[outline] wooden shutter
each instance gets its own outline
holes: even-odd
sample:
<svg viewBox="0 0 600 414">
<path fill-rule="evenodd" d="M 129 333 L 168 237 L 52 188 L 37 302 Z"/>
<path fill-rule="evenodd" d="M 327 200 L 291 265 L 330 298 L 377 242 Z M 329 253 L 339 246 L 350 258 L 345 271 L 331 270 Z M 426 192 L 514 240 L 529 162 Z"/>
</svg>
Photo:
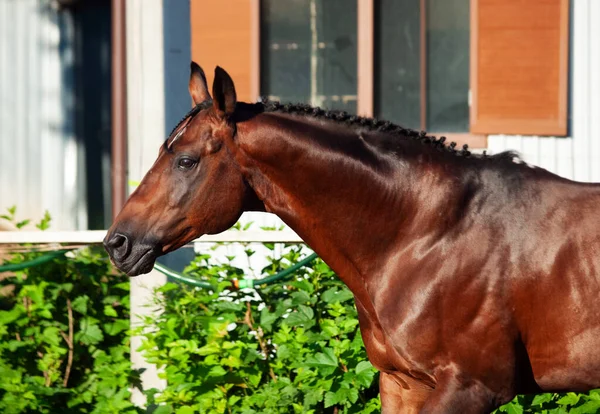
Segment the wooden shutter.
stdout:
<svg viewBox="0 0 600 414">
<path fill-rule="evenodd" d="M 258 2 L 254 0 L 191 0 L 190 6 L 192 59 L 202 66 L 206 74 L 208 83 L 211 91 L 215 67 L 220 66 L 229 73 L 235 84 L 238 101 L 256 101 L 258 94 Z"/>
<path fill-rule="evenodd" d="M 569 0 L 471 0 L 471 133 L 500 134 L 549 135 L 559 136 L 567 134 L 568 28 Z"/>
</svg>

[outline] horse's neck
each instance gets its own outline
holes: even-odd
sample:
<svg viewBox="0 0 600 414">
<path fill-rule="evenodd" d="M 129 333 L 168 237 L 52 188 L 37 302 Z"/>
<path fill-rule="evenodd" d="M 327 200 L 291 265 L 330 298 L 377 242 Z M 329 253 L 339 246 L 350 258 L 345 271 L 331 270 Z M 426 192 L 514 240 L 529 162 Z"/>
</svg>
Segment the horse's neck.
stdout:
<svg viewBox="0 0 600 414">
<path fill-rule="evenodd" d="M 415 195 L 410 193 L 416 186 L 414 180 L 421 180 L 416 166 L 403 162 L 391 163 L 363 142 L 365 151 L 371 151 L 369 162 L 343 153 L 344 146 L 335 140 L 348 139 L 348 147 L 355 146 L 360 139 L 358 133 L 348 131 L 346 137 L 338 131 L 332 138 L 332 128 L 322 128 L 316 123 L 306 124 L 303 120 L 269 114 L 238 124 L 236 158 L 246 178 L 269 212 L 275 213 L 303 238 L 314 250 L 340 274 L 351 288 L 360 281 L 348 280 L 377 270 L 373 266 L 383 265 L 379 259 L 384 259 L 389 249 L 395 247 L 402 232 L 415 227 L 410 221 L 417 216 Z M 434 193 L 430 191 L 430 205 L 435 205 Z M 441 203 L 445 195 L 441 191 L 438 195 Z"/>
</svg>

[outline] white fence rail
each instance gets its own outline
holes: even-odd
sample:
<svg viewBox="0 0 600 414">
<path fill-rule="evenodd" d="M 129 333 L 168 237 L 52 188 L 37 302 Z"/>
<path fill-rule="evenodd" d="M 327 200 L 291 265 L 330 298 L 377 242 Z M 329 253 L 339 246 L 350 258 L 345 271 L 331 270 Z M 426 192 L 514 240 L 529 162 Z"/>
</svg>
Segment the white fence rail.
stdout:
<svg viewBox="0 0 600 414">
<path fill-rule="evenodd" d="M 99 230 L 97 231 L 13 231 L 0 232 L 0 244 L 20 244 L 24 243 L 41 244 L 55 243 L 72 244 L 101 244 L 106 234 L 106 230 Z M 303 240 L 292 230 L 287 229 L 279 231 L 259 230 L 238 231 L 236 230 L 229 230 L 219 234 L 213 235 L 205 235 L 193 242 L 247 242 L 270 243 L 299 243 Z"/>
</svg>

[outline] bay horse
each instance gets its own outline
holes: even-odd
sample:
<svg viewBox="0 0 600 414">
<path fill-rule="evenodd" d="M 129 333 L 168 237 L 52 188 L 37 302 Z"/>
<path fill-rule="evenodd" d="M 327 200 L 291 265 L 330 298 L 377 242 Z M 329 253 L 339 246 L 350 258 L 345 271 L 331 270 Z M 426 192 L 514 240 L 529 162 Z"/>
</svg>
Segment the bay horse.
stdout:
<svg viewBox="0 0 600 414">
<path fill-rule="evenodd" d="M 354 294 L 362 334 L 369 359 L 380 372 L 381 401 L 384 413 L 485 413 L 512 399 L 516 394 L 567 390 L 584 391 L 600 385 L 600 186 L 571 181 L 518 161 L 515 154 L 477 155 L 436 138 L 383 121 L 300 105 L 271 102 L 238 103 L 232 78 L 217 66 L 211 96 L 202 69 L 193 62 L 188 88 L 195 105 L 160 147 L 158 158 L 121 211 L 105 238 L 105 247 L 117 267 L 132 276 L 150 271 L 156 258 L 204 234 L 220 233 L 233 225 L 244 211 L 268 211 L 280 216 L 338 274 Z"/>
</svg>

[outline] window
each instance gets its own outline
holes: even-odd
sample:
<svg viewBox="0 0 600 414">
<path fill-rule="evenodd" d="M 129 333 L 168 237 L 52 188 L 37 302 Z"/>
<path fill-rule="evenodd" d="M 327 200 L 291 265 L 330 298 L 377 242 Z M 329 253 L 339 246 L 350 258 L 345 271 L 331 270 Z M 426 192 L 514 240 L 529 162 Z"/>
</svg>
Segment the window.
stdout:
<svg viewBox="0 0 600 414">
<path fill-rule="evenodd" d="M 469 90 L 469 0 L 380 0 L 375 3 L 375 115 L 414 129 L 427 130 L 433 132 L 467 132 L 469 124 L 468 94 Z"/>
<path fill-rule="evenodd" d="M 260 76 L 261 94 L 271 99 L 286 102 L 303 102 L 318 106 L 356 112 L 357 88 L 357 22 L 356 3 L 345 0 L 262 0 L 260 15 L 261 72 Z"/>
<path fill-rule="evenodd" d="M 262 95 L 280 101 L 303 102 L 390 120 L 413 129 L 423 130 L 480 148 L 486 146 L 486 134 L 567 135 L 568 24 L 569 0 L 288 0 L 234 1 L 236 6 L 215 0 L 201 4 L 209 5 L 218 12 L 208 13 L 206 7 L 192 19 L 192 29 L 205 36 L 193 36 L 193 57 L 228 67 L 241 91 L 250 90 L 251 101 Z M 236 32 L 219 22 L 235 21 Z"/>
</svg>

